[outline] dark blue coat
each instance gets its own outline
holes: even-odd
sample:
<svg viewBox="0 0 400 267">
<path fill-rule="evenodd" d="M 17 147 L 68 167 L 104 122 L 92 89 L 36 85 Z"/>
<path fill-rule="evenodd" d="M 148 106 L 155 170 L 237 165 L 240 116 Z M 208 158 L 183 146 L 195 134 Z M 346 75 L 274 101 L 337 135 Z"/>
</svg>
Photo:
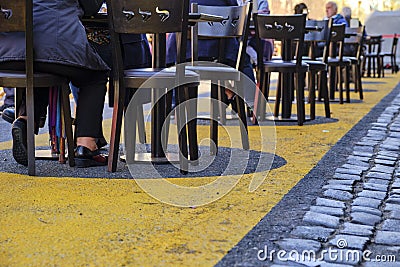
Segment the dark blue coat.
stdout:
<svg viewBox="0 0 400 267">
<path fill-rule="evenodd" d="M 219 44 L 218 40 L 199 40 L 198 47 L 198 54 L 200 58 L 218 58 Z M 224 58 L 232 61 L 236 62 L 238 50 L 238 41 L 233 38 L 226 41 L 224 52 L 225 50 Z M 174 64 L 176 60 L 176 43 L 175 34 L 168 34 L 167 43 L 167 55 L 166 60 L 167 64 Z M 238 5 L 236 0 L 190 0 L 190 3 L 198 3 L 199 5 L 222 6 L 234 6 Z M 187 49 L 187 59 L 191 58 L 190 42 L 188 42 Z"/>
<path fill-rule="evenodd" d="M 33 16 L 34 30 L 34 46 L 35 60 L 39 62 L 57 63 L 72 66 L 95 70 L 108 70 L 109 68 L 88 42 L 85 30 L 79 19 L 84 13 L 79 7 L 78 0 L 49 1 L 47 0 L 34 0 L 33 4 L 34 18 Z M 6 61 L 21 60 L 25 60 L 25 43 L 23 33 L 0 33 L 0 62 Z"/>
</svg>

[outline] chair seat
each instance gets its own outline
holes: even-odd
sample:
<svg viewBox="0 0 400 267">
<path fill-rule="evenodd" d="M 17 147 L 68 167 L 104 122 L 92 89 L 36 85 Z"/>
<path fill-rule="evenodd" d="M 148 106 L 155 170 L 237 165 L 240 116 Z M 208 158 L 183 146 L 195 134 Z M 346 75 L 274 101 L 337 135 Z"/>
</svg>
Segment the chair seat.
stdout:
<svg viewBox="0 0 400 267">
<path fill-rule="evenodd" d="M 13 87 L 20 88 L 26 87 L 26 76 L 25 71 L 0 71 L 0 83 L 5 86 L 9 87 Z M 68 83 L 68 80 L 64 77 L 59 76 L 45 73 L 34 73 L 34 87 L 45 87 L 61 85 Z"/>
<path fill-rule="evenodd" d="M 303 60 L 304 63 L 309 65 L 309 69 L 311 70 L 322 71 L 327 69 L 327 68 L 326 64 L 320 61 L 314 60 L 310 60 L 306 59 L 308 60 Z"/>
<path fill-rule="evenodd" d="M 207 66 L 187 66 L 186 69 L 192 71 L 193 71 L 199 74 L 201 80 L 230 80 L 239 81 L 240 79 L 240 72 L 233 68 L 229 67 Z"/>
<path fill-rule="evenodd" d="M 344 59 L 349 60 L 350 60 L 351 64 L 357 64 L 358 63 L 358 59 L 355 57 L 349 56 L 345 56 Z"/>
<path fill-rule="evenodd" d="M 266 72 L 285 72 L 289 73 L 300 72 L 306 72 L 309 70 L 309 66 L 305 63 L 303 62 L 301 66 L 297 66 L 295 62 L 296 61 L 294 61 L 273 60 L 269 61 L 265 61 L 264 63 L 264 67 Z"/>
<path fill-rule="evenodd" d="M 142 84 L 144 88 L 173 88 L 179 86 L 177 85 L 193 84 L 193 86 L 200 84 L 200 78 L 198 73 L 191 71 L 185 69 L 185 76 L 180 78 L 179 83 L 176 74 L 175 67 L 172 68 L 152 68 L 130 69 L 124 71 L 124 78 L 126 87 L 131 88 L 138 88 L 142 86 Z"/>
<path fill-rule="evenodd" d="M 365 53 L 364 56 L 367 57 L 377 57 L 381 54 L 375 53 Z"/>
<path fill-rule="evenodd" d="M 390 52 L 384 52 L 380 53 L 380 56 L 394 56 L 394 54 Z"/>
<path fill-rule="evenodd" d="M 331 66 L 347 66 L 351 64 L 351 61 L 347 59 L 343 58 L 343 60 L 341 60 L 338 58 L 333 58 L 329 57 L 328 60 L 328 65 Z M 317 60 L 322 60 L 322 58 L 317 58 Z"/>
</svg>

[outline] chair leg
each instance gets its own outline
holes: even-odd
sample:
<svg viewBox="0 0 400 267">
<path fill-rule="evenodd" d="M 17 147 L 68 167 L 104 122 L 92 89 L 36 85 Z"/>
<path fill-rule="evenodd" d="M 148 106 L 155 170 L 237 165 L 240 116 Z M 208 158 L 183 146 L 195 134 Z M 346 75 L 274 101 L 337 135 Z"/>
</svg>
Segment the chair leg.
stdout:
<svg viewBox="0 0 400 267">
<path fill-rule="evenodd" d="M 351 65 L 344 67 L 345 73 L 345 82 L 346 98 L 346 102 L 349 103 L 350 103 L 350 71 Z"/>
<path fill-rule="evenodd" d="M 317 73 L 314 71 L 310 71 L 309 78 L 309 87 L 308 85 L 309 94 L 308 101 L 310 105 L 310 119 L 313 120 L 315 119 L 315 81 Z"/>
<path fill-rule="evenodd" d="M 67 145 L 69 166 L 71 167 L 75 166 L 74 155 L 74 140 L 72 130 L 72 123 L 71 116 L 70 103 L 69 96 L 70 90 L 68 84 L 67 84 L 61 88 L 62 92 L 61 94 L 62 98 L 62 109 L 64 116 L 64 124 L 67 140 Z"/>
<path fill-rule="evenodd" d="M 137 106 L 137 123 L 138 131 L 139 141 L 141 144 L 145 144 L 146 142 L 146 133 L 144 119 L 143 104 L 142 106 L 141 104 Z"/>
<path fill-rule="evenodd" d="M 197 109 L 198 89 L 197 85 L 192 87 L 185 88 L 185 93 L 186 97 L 189 101 L 189 103 L 185 105 L 187 112 L 188 128 L 189 150 L 190 160 L 193 165 L 197 165 L 199 156 L 198 151 L 197 124 Z"/>
<path fill-rule="evenodd" d="M 240 124 L 240 128 L 242 144 L 243 149 L 248 150 L 249 148 L 248 130 L 247 125 L 247 118 L 245 110 L 245 104 L 243 98 L 239 96 L 243 96 L 243 87 L 241 81 L 234 85 L 237 86 L 238 95 L 236 98 L 236 104 L 238 108 L 238 115 L 241 122 Z"/>
<path fill-rule="evenodd" d="M 362 77 L 361 72 L 361 64 L 357 64 L 355 68 L 356 76 L 355 84 L 356 83 L 357 83 L 358 93 L 359 91 L 359 96 L 362 101 L 363 97 L 363 93 L 361 75 Z"/>
<path fill-rule="evenodd" d="M 108 167 L 108 172 L 115 172 L 117 167 L 117 163 L 119 156 L 119 148 L 121 133 L 123 111 L 125 100 L 125 92 L 126 92 L 125 88 L 119 88 L 119 85 L 114 86 L 115 90 L 114 97 L 115 101 L 114 102 L 113 114 L 112 118 L 111 133 L 109 150 Z"/>
<path fill-rule="evenodd" d="M 224 104 L 224 99 L 226 99 L 227 98 L 225 94 L 225 86 L 222 86 L 222 82 L 220 81 L 218 81 L 218 112 L 220 118 L 220 122 L 222 125 L 226 125 L 226 107 Z"/>
<path fill-rule="evenodd" d="M 343 104 L 343 71 L 341 67 L 337 67 L 337 71 L 338 71 L 337 75 L 339 87 L 339 103 L 342 104 Z"/>
<path fill-rule="evenodd" d="M 179 153 L 180 171 L 183 175 L 188 173 L 188 152 L 187 139 L 186 120 L 185 111 L 181 104 L 184 100 L 184 88 L 179 86 L 176 90 L 176 98 L 175 117 L 177 126 L 178 138 Z"/>
<path fill-rule="evenodd" d="M 210 113 L 211 117 L 210 126 L 210 143 L 211 141 L 210 148 L 210 154 L 213 155 L 217 155 L 218 149 L 218 122 L 217 117 L 218 101 L 217 103 L 218 97 L 218 85 L 213 82 L 212 81 L 211 88 L 211 109 Z"/>
<path fill-rule="evenodd" d="M 327 71 L 323 71 L 320 73 L 319 86 L 319 96 L 320 96 L 324 98 L 325 116 L 326 118 L 330 118 L 331 117 L 330 112 L 330 105 L 328 88 L 327 81 Z"/>
<path fill-rule="evenodd" d="M 130 121 L 131 122 L 124 125 L 124 133 L 125 143 L 124 141 L 125 149 L 125 161 L 127 165 L 132 164 L 134 164 L 136 151 L 136 135 L 137 131 L 136 129 L 136 125 L 140 123 L 139 121 L 143 119 L 139 117 L 141 115 L 137 112 L 132 112 L 129 116 Z M 143 111 L 142 105 L 137 103 L 135 98 L 134 98 L 130 101 L 135 101 L 132 103 L 133 107 L 138 106 L 137 111 L 139 111 L 139 109 Z M 139 138 L 140 140 L 140 134 L 141 130 L 138 126 Z"/>
<path fill-rule="evenodd" d="M 278 82 L 276 90 L 276 96 L 274 112 L 274 117 L 278 117 L 279 115 L 280 104 L 281 94 L 282 94 L 281 89 L 283 82 L 282 83 L 283 77 L 283 76 L 280 72 L 279 74 Z"/>
<path fill-rule="evenodd" d="M 299 75 L 304 75 L 301 73 L 297 73 L 297 78 L 296 95 L 297 109 L 298 125 L 301 126 L 302 126 L 305 120 L 304 98 L 304 80 L 299 77 Z"/>
<path fill-rule="evenodd" d="M 26 88 L 26 101 L 27 123 L 27 145 L 28 167 L 28 173 L 31 177 L 35 175 L 35 145 L 34 124 L 34 89 L 32 88 Z"/>
</svg>

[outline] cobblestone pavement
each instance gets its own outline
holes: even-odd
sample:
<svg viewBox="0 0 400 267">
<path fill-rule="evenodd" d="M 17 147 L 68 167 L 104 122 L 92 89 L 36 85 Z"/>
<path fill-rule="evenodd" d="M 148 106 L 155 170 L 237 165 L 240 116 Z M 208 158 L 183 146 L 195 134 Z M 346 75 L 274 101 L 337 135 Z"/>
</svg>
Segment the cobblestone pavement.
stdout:
<svg viewBox="0 0 400 267">
<path fill-rule="evenodd" d="M 400 266 L 400 104 L 399 86 L 386 98 L 386 104 L 380 104 L 381 114 L 373 114 L 359 125 L 369 125 L 366 130 L 354 128 L 347 134 L 348 140 L 344 140 L 325 160 L 341 162 L 330 173 L 320 174 L 325 180 L 321 182 L 309 176 L 308 186 L 300 184 L 285 197 L 281 204 L 261 221 L 218 265 L 223 266 L 327 266 Z M 316 197 L 301 195 L 301 192 L 312 192 L 313 184 Z M 274 213 L 279 213 L 279 218 L 274 218 Z"/>
</svg>

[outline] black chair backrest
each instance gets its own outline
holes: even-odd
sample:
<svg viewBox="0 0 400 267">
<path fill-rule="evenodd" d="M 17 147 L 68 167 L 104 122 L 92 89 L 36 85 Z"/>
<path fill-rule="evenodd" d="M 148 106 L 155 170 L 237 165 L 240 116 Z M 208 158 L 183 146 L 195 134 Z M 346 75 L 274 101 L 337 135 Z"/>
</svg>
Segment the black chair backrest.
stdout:
<svg viewBox="0 0 400 267">
<path fill-rule="evenodd" d="M 343 58 L 343 53 L 344 45 L 343 47 L 345 36 L 345 24 L 334 24 L 332 27 L 331 36 L 330 55 L 330 56 L 334 58 L 338 56 L 341 61 Z"/>
<path fill-rule="evenodd" d="M 251 4 L 247 4 L 242 6 L 210 6 L 198 5 L 197 8 L 198 12 L 208 14 L 225 17 L 221 23 L 205 22 L 198 22 L 198 37 L 211 37 L 215 38 L 232 37 L 242 37 L 245 32 L 246 21 L 250 5 Z"/>
<path fill-rule="evenodd" d="M 111 1 L 107 0 L 108 14 L 113 16 L 113 28 L 116 33 L 156 33 L 181 32 L 187 26 L 188 12 L 188 1 L 168 0 L 170 1 L 156 0 L 151 1 L 145 0 L 113 0 Z"/>
<path fill-rule="evenodd" d="M 297 41 L 296 56 L 296 61 L 297 65 L 301 65 L 301 60 L 303 52 L 304 36 L 305 32 L 306 14 L 286 15 L 275 15 L 259 14 L 255 13 L 253 17 L 255 22 L 256 32 L 256 37 L 264 39 L 273 39 L 282 41 L 283 46 L 282 49 L 282 59 L 285 61 L 291 61 L 293 58 L 292 48 L 291 47 L 292 41 Z"/>
<path fill-rule="evenodd" d="M 152 34 L 164 36 L 166 33 L 177 32 L 177 63 L 183 63 L 186 59 L 186 46 L 181 45 L 180 39 L 185 40 L 187 39 L 189 0 L 155 0 L 151 1 L 147 0 L 107 0 L 107 11 L 109 20 L 111 40 L 114 40 L 113 45 L 113 51 L 117 54 L 116 57 L 122 60 L 119 50 L 120 49 L 119 34 L 123 33 L 140 34 Z M 119 62 L 113 62 L 114 66 L 122 70 Z M 159 45 L 162 46 L 162 50 L 165 51 L 165 42 Z M 153 49 L 157 44 L 153 44 Z M 159 39 L 165 40 L 165 37 Z"/>
<path fill-rule="evenodd" d="M 324 45 L 322 59 L 324 63 L 327 63 L 328 58 L 329 54 L 329 50 L 331 38 L 331 34 L 333 22 L 332 18 L 328 20 L 307 20 L 306 22 L 306 26 L 309 27 L 315 27 L 319 29 L 320 30 L 314 30 L 309 32 L 305 34 L 305 41 L 312 42 L 312 47 L 311 45 L 310 49 L 317 49 L 316 45 L 317 41 L 319 43 L 323 43 Z M 315 55 L 315 51 L 310 51 L 311 56 Z"/>
<path fill-rule="evenodd" d="M 397 34 L 394 34 L 392 45 L 391 52 L 392 55 L 396 56 L 396 55 L 398 40 Z"/>
<path fill-rule="evenodd" d="M 245 51 L 247 43 L 252 7 L 252 1 L 241 6 L 212 6 L 198 5 L 194 2 L 191 8 L 192 12 L 201 13 L 223 17 L 225 19 L 221 22 L 199 22 L 194 27 L 195 36 L 194 37 L 194 43 L 197 42 L 196 38 L 220 38 L 219 51 L 220 59 L 222 61 L 225 47 L 223 38 L 239 38 L 239 44 L 238 59 L 236 63 L 236 69 L 241 70 L 243 69 L 244 63 Z"/>
<path fill-rule="evenodd" d="M 346 36 L 345 37 L 344 43 L 346 44 L 353 45 L 356 47 L 356 51 L 355 58 L 356 56 L 359 60 L 360 59 L 362 51 L 363 40 L 364 38 L 365 26 L 362 26 L 353 28 L 346 27 L 345 32 Z"/>
<path fill-rule="evenodd" d="M 377 35 L 373 36 L 368 36 L 367 39 L 368 37 L 367 43 L 369 47 L 368 50 L 369 52 L 374 53 L 378 55 L 381 51 L 382 35 Z"/>
</svg>

